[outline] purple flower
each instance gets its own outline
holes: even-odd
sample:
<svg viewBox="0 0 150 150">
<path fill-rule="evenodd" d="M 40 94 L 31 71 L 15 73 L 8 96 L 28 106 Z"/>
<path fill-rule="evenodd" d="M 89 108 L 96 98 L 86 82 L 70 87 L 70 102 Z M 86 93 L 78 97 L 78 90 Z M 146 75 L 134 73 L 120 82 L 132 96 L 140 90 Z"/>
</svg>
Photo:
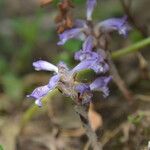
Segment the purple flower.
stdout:
<svg viewBox="0 0 150 150">
<path fill-rule="evenodd" d="M 72 73 L 74 74 L 78 72 L 83 70 L 90 69 L 94 71 L 94 72 L 99 74 L 100 73 L 104 73 L 108 71 L 109 70 L 109 66 L 105 63 L 103 62 L 102 64 L 99 60 L 95 59 L 97 60 L 93 59 L 88 59 L 90 60 L 85 60 L 80 62 L 77 66 L 73 68 Z"/>
<path fill-rule="evenodd" d="M 99 23 L 98 24 L 96 28 L 97 30 L 97 28 L 100 29 L 100 32 L 108 33 L 113 31 L 115 31 L 113 30 L 118 31 L 119 34 L 125 36 L 127 36 L 129 30 L 131 29 L 127 22 L 127 17 L 125 16 L 126 17 L 118 18 L 113 18 L 105 20 Z"/>
<path fill-rule="evenodd" d="M 75 28 L 67 30 L 60 34 L 59 33 L 59 37 L 60 41 L 56 44 L 61 45 L 62 45 L 66 43 L 66 41 L 68 41 L 70 39 L 74 38 L 78 38 L 78 36 L 82 33 L 82 29 L 84 28 Z"/>
<path fill-rule="evenodd" d="M 46 61 L 40 60 L 39 61 L 33 62 L 33 66 L 36 68 L 34 69 L 38 71 L 41 70 L 49 71 L 53 71 L 58 74 L 55 74 L 57 75 L 52 76 L 48 84 L 49 85 L 42 86 L 37 88 L 29 95 L 26 96 L 29 97 L 30 97 L 35 99 L 35 103 L 39 106 L 41 107 L 42 105 L 42 101 L 41 103 L 42 98 L 55 88 L 56 88 L 57 85 L 60 79 L 60 77 L 58 73 L 58 67 Z"/>
<path fill-rule="evenodd" d="M 33 62 L 33 67 L 34 65 L 35 70 L 39 71 L 42 70 L 49 71 L 53 71 L 57 73 L 58 72 L 58 68 L 54 65 L 46 61 L 40 60 L 39 61 Z"/>
<path fill-rule="evenodd" d="M 57 73 L 56 75 L 52 76 L 48 84 L 49 89 L 51 89 L 51 90 L 55 88 L 57 85 L 60 79 L 60 77 Z"/>
<path fill-rule="evenodd" d="M 78 84 L 75 88 L 76 92 L 77 90 L 78 96 L 78 101 L 83 104 L 85 104 L 91 102 L 93 95 L 90 89 L 89 84 L 88 84 L 80 83 L 82 84 Z"/>
<path fill-rule="evenodd" d="M 92 51 L 94 43 L 93 45 L 93 37 L 92 36 L 88 36 L 83 44 L 83 46 L 82 50 L 85 51 Z"/>
<path fill-rule="evenodd" d="M 74 24 L 76 28 L 82 28 L 87 27 L 86 21 L 81 19 L 76 19 L 75 22 L 75 24 Z"/>
<path fill-rule="evenodd" d="M 99 91 L 103 92 L 103 96 L 106 97 L 109 95 L 109 90 L 107 86 L 110 81 L 112 78 L 110 75 L 109 77 L 103 76 L 104 77 L 100 77 L 98 78 L 90 84 L 90 89 L 93 90 Z"/>
<path fill-rule="evenodd" d="M 97 60 L 100 62 L 104 61 L 103 55 L 99 52 L 94 52 L 92 51 L 94 46 L 92 45 L 94 45 L 93 42 L 93 38 L 92 36 L 88 36 L 83 44 L 82 49 L 74 54 L 76 55 L 74 56 L 75 60 L 83 61 L 84 60 L 88 60 L 92 59 Z"/>
<path fill-rule="evenodd" d="M 97 2 L 97 0 L 87 0 L 87 20 L 92 20 L 92 14 Z"/>
<path fill-rule="evenodd" d="M 101 58 L 102 57 L 95 52 L 90 51 L 92 52 L 88 51 L 85 51 L 81 50 L 77 52 L 76 52 L 74 56 L 74 59 L 77 60 L 81 61 L 86 60 L 92 59 L 96 59 L 100 58 L 101 60 Z"/>
<path fill-rule="evenodd" d="M 93 37 L 92 36 L 88 36 L 83 44 L 82 49 L 80 51 L 76 52 L 74 57 L 76 61 L 77 60 L 83 61 L 82 60 L 94 58 L 94 60 L 97 56 L 97 53 L 93 52 L 92 53 L 93 45 Z"/>
<path fill-rule="evenodd" d="M 29 97 L 36 99 L 35 101 L 35 105 L 36 103 L 40 108 L 42 105 L 41 99 L 49 92 L 50 92 L 51 89 L 47 86 L 49 85 L 44 85 L 46 86 L 41 86 L 37 88 L 29 95 L 26 96 Z"/>
<path fill-rule="evenodd" d="M 87 84 L 81 83 L 83 84 L 78 84 L 75 88 L 75 90 L 79 93 L 83 94 L 85 91 L 89 91 L 90 89 L 89 85 Z"/>
<path fill-rule="evenodd" d="M 49 85 L 41 86 L 37 88 L 29 95 L 26 96 L 29 97 L 36 99 L 35 100 L 35 104 L 37 104 L 40 108 L 42 105 L 42 101 L 41 103 L 42 98 L 50 92 L 55 88 L 56 88 L 57 85 L 60 79 L 59 75 L 54 75 L 53 78 L 52 76 L 50 80 L 48 84 Z"/>
</svg>

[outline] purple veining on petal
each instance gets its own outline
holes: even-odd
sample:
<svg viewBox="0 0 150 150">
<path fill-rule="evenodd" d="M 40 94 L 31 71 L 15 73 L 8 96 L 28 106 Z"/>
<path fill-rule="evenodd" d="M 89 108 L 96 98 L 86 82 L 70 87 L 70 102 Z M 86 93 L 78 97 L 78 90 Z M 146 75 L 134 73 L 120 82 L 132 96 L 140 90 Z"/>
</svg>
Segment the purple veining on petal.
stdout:
<svg viewBox="0 0 150 150">
<path fill-rule="evenodd" d="M 109 90 L 107 86 L 108 84 L 112 78 L 111 76 L 108 77 L 104 76 L 102 77 L 100 77 L 95 80 L 90 84 L 90 88 L 91 90 L 95 90 L 103 92 L 104 95 L 102 96 L 107 97 L 109 94 Z"/>
<path fill-rule="evenodd" d="M 74 29 L 70 29 L 65 31 L 61 34 L 59 34 L 59 37 L 60 41 L 56 44 L 61 45 L 65 44 L 65 42 L 72 38 L 77 38 L 81 32 L 82 30 L 82 28 L 72 28 Z"/>
<path fill-rule="evenodd" d="M 60 77 L 57 73 L 57 75 L 52 76 L 48 84 L 48 86 L 50 90 L 54 89 L 57 85 L 60 79 Z"/>
<path fill-rule="evenodd" d="M 97 0 L 87 0 L 87 20 L 92 20 L 92 14 L 97 2 Z"/>
<path fill-rule="evenodd" d="M 35 67 L 35 70 L 40 71 L 40 70 L 51 71 L 55 71 L 57 73 L 58 72 L 58 68 L 54 65 L 46 61 L 40 60 L 39 61 L 33 62 L 33 66 Z"/>
<path fill-rule="evenodd" d="M 99 23 L 98 26 L 100 29 L 100 31 L 105 32 L 111 32 L 115 30 L 118 31 L 118 32 L 120 35 L 127 36 L 128 32 L 131 28 L 127 22 L 127 17 L 125 16 L 126 17 L 118 18 L 113 18 L 105 20 Z"/>
</svg>

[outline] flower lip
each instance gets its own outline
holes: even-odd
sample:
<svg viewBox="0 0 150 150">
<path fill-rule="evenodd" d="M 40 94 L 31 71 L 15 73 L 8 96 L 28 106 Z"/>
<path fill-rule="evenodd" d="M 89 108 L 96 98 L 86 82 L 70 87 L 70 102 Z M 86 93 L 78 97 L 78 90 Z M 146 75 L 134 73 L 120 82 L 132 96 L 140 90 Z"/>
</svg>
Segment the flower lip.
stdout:
<svg viewBox="0 0 150 150">
<path fill-rule="evenodd" d="M 111 76 L 107 77 L 103 76 L 101 77 L 100 77 L 94 80 L 90 85 L 90 90 L 100 91 L 103 92 L 103 96 L 106 97 L 109 95 L 109 90 L 107 86 L 110 81 L 111 81 L 112 77 Z"/>
<path fill-rule="evenodd" d="M 68 30 L 67 30 L 60 34 L 59 33 L 59 37 L 60 41 L 56 44 L 59 45 L 63 45 L 70 39 L 74 38 L 78 38 L 78 36 L 82 31 L 83 28 L 73 28 Z"/>
<path fill-rule="evenodd" d="M 46 61 L 41 60 L 37 60 L 39 61 L 33 62 L 33 67 L 34 65 L 35 70 L 39 71 L 42 70 L 49 71 L 53 71 L 57 73 L 58 73 L 58 67 Z"/>
<path fill-rule="evenodd" d="M 99 28 L 101 32 L 105 32 L 108 33 L 114 31 L 118 31 L 119 34 L 125 36 L 129 33 L 128 32 L 131 28 L 127 22 L 127 16 L 125 16 L 121 18 L 113 18 L 107 19 L 97 24 L 96 28 L 95 29 L 96 33 L 98 28 L 99 31 Z"/>
<path fill-rule="evenodd" d="M 55 75 L 52 77 L 51 78 L 48 84 L 48 86 L 50 90 L 54 89 L 57 85 L 60 79 L 60 77 L 57 73 L 57 75 Z"/>
</svg>

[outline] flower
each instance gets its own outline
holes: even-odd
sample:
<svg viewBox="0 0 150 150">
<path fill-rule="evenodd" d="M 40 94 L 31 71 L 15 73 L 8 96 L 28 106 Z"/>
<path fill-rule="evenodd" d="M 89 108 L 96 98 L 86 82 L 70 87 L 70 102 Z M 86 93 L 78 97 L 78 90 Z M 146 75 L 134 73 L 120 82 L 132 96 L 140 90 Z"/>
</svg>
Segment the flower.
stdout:
<svg viewBox="0 0 150 150">
<path fill-rule="evenodd" d="M 80 101 L 80 99 L 82 100 L 82 104 L 85 104 L 92 101 L 92 97 L 93 97 L 92 91 L 100 91 L 102 92 L 104 97 L 107 97 L 109 95 L 109 91 L 108 84 L 112 78 L 111 76 L 101 76 L 103 77 L 99 77 L 94 80 L 91 84 L 86 84 L 84 83 L 78 84 L 75 88 L 79 95 L 78 96 Z"/>
<path fill-rule="evenodd" d="M 81 33 L 83 28 L 71 28 L 73 29 L 69 29 L 60 34 L 59 33 L 59 37 L 60 41 L 56 44 L 59 45 L 64 45 L 66 42 L 67 41 L 70 39 L 74 38 L 78 38 L 79 34 Z"/>
<path fill-rule="evenodd" d="M 105 61 L 104 58 L 105 60 L 104 54 L 103 56 L 102 50 L 99 50 L 99 52 L 94 52 L 92 51 L 94 46 L 93 47 L 94 43 L 93 45 L 93 38 L 95 37 L 89 36 L 88 36 L 83 44 L 82 49 L 80 51 L 76 52 L 74 58 L 77 60 L 81 61 L 73 70 L 74 72 L 79 71 L 85 69 L 92 69 L 96 73 L 100 74 L 98 73 L 104 73 L 108 71 L 109 70 L 109 66 L 108 65 Z"/>
<path fill-rule="evenodd" d="M 87 60 L 91 59 L 95 60 L 96 59 L 100 61 L 98 62 L 102 62 L 104 60 L 100 52 L 94 52 L 92 51 L 94 46 L 93 41 L 94 43 L 94 37 L 92 36 L 88 36 L 84 42 L 81 50 L 77 51 L 75 54 L 74 59 L 75 57 L 75 61 L 76 60 L 82 61 L 85 60 L 89 59 Z"/>
<path fill-rule="evenodd" d="M 107 19 L 98 23 L 95 25 L 94 25 L 92 30 L 91 29 L 85 20 L 81 20 L 79 19 L 75 21 L 75 24 L 73 28 L 71 29 L 69 29 L 60 34 L 59 33 L 59 37 L 60 41 L 56 44 L 60 45 L 64 45 L 68 40 L 73 38 L 83 40 L 81 41 L 86 41 L 87 39 L 91 42 L 92 40 L 91 35 L 93 34 L 92 32 L 93 29 L 94 34 L 98 37 L 104 34 L 109 33 L 114 31 L 118 31 L 119 34 L 124 36 L 125 37 L 126 37 L 128 33 L 131 28 L 127 22 L 127 17 L 125 16 L 121 18 L 113 18 Z M 92 0 L 94 1 L 96 0 Z M 93 1 L 92 3 L 94 3 Z"/>
<path fill-rule="evenodd" d="M 82 104 L 85 104 L 91 102 L 93 95 L 91 90 L 90 89 L 89 84 L 88 84 L 83 83 L 79 84 L 75 86 L 75 90 L 77 91 L 78 95 L 78 100 L 80 103 L 80 100 Z"/>
<path fill-rule="evenodd" d="M 100 60 L 96 59 L 95 60 L 93 59 L 88 59 L 90 60 L 85 60 L 80 62 L 77 66 L 73 68 L 72 72 L 75 73 L 83 70 L 90 69 L 94 71 L 94 72 L 98 74 L 107 72 L 109 69 L 109 68 L 108 64 L 104 63 L 105 62 L 102 63 L 98 61 Z"/>
<path fill-rule="evenodd" d="M 90 85 L 90 90 L 100 91 L 103 92 L 103 96 L 106 97 L 109 95 L 109 90 L 107 86 L 110 81 L 112 78 L 111 76 L 107 77 L 105 76 L 101 76 L 103 77 L 100 77 L 94 80 Z"/>
<path fill-rule="evenodd" d="M 35 99 L 35 104 L 36 104 L 41 107 L 42 106 L 42 102 L 41 102 L 43 97 L 56 88 L 60 89 L 61 90 L 63 94 L 72 98 L 83 104 L 84 104 L 90 101 L 92 97 L 92 90 L 99 89 L 103 90 L 106 94 L 104 95 L 107 95 L 106 91 L 104 91 L 104 87 L 106 87 L 109 81 L 104 78 L 104 84 L 100 79 L 100 84 L 97 85 L 96 86 L 94 81 L 91 85 L 75 81 L 75 74 L 83 70 L 88 69 L 92 69 L 97 73 L 103 73 L 109 69 L 108 64 L 107 66 L 103 65 L 103 66 L 99 64 L 93 60 L 88 60 L 82 61 L 76 66 L 73 69 L 69 70 L 68 66 L 63 62 L 61 62 L 56 66 L 46 61 L 40 60 L 39 61 L 33 62 L 33 67 L 34 65 L 35 69 L 39 71 L 40 70 L 52 71 L 55 73 L 54 74 L 46 85 L 38 87 L 29 95 L 26 96 Z"/>
<path fill-rule="evenodd" d="M 103 33 L 108 33 L 114 31 L 118 31 L 119 34 L 124 36 L 126 37 L 128 33 L 128 32 L 131 28 L 127 22 L 127 16 L 125 16 L 121 18 L 113 18 L 105 20 L 101 22 L 96 25 L 96 33 L 98 30 Z"/>
<path fill-rule="evenodd" d="M 33 62 L 33 67 L 34 65 L 35 70 L 39 71 L 42 70 L 49 71 L 53 71 L 57 73 L 58 73 L 58 68 L 54 65 L 46 61 L 40 60 L 36 62 Z"/>
<path fill-rule="evenodd" d="M 42 102 L 41 101 L 44 96 L 48 94 L 47 93 L 53 90 L 57 85 L 60 79 L 60 77 L 58 73 L 58 67 L 46 61 L 40 60 L 39 61 L 33 62 L 33 66 L 36 68 L 34 69 L 38 71 L 40 70 L 53 71 L 58 74 L 56 74 L 53 76 L 51 78 L 48 84 L 43 86 L 41 86 L 37 88 L 29 95 L 26 96 L 29 97 L 36 99 L 35 102 L 37 105 L 41 107 L 42 106 Z"/>
<path fill-rule="evenodd" d="M 87 20 L 92 20 L 92 14 L 95 7 L 97 3 L 97 0 L 87 0 L 87 11 L 86 16 L 87 14 Z"/>
</svg>

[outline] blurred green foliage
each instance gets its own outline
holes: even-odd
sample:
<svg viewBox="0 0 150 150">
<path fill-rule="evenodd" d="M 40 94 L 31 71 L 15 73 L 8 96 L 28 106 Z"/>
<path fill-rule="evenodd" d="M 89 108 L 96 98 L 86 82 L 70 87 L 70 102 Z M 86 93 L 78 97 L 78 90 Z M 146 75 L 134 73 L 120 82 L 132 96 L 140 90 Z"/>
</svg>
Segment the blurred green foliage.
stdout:
<svg viewBox="0 0 150 150">
<path fill-rule="evenodd" d="M 1 144 L 0 146 L 0 150 L 4 150 Z"/>
<path fill-rule="evenodd" d="M 128 121 L 131 123 L 136 125 L 140 124 L 140 123 L 144 117 L 144 113 L 140 113 L 136 115 L 129 115 L 128 117 Z"/>
</svg>

